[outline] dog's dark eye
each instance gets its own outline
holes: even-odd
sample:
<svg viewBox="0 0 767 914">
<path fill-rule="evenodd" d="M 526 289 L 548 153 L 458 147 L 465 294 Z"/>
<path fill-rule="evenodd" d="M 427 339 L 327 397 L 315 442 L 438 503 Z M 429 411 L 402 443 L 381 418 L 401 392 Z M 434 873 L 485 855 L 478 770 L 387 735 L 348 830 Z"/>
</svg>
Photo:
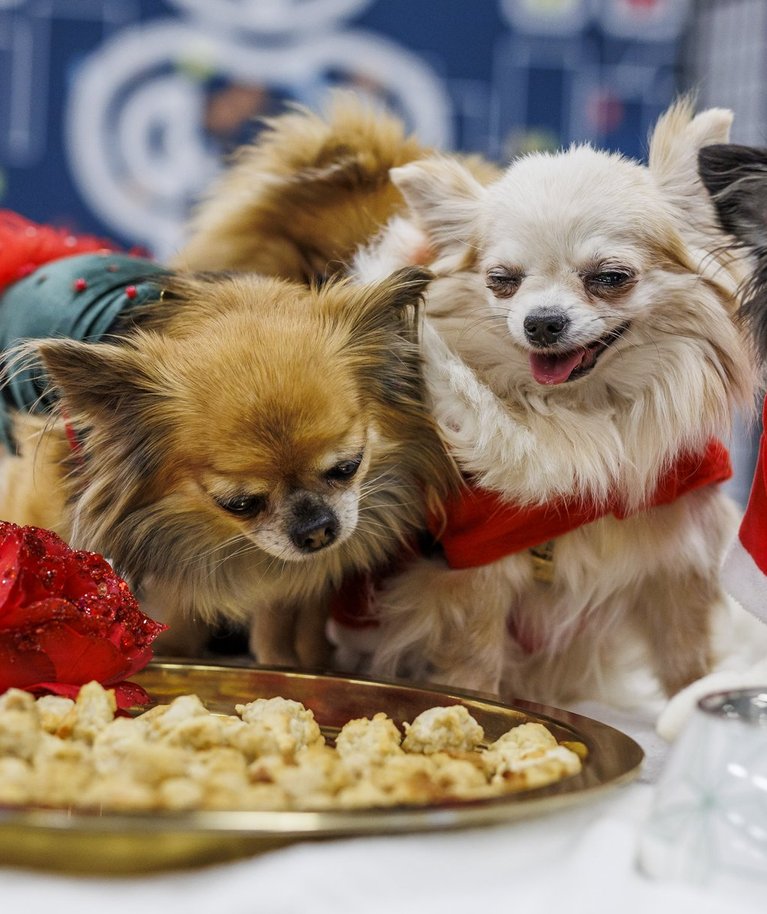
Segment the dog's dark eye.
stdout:
<svg viewBox="0 0 767 914">
<path fill-rule="evenodd" d="M 251 517 L 256 515 L 262 511 L 266 506 L 266 499 L 265 495 L 247 494 L 235 496 L 231 498 L 215 498 L 221 508 L 234 515 Z"/>
<path fill-rule="evenodd" d="M 523 277 L 521 274 L 508 272 L 504 270 L 492 270 L 487 273 L 485 278 L 486 286 L 495 296 L 503 298 L 512 296 L 518 289 L 521 284 Z"/>
<path fill-rule="evenodd" d="M 341 461 L 325 473 L 326 478 L 331 481 L 344 481 L 350 479 L 357 473 L 362 461 L 363 455 L 361 453 L 352 459 Z"/>
<path fill-rule="evenodd" d="M 614 270 L 607 270 L 601 272 L 589 275 L 585 278 L 587 283 L 597 288 L 616 288 L 623 285 L 632 278 L 632 274 L 626 272 Z"/>
</svg>

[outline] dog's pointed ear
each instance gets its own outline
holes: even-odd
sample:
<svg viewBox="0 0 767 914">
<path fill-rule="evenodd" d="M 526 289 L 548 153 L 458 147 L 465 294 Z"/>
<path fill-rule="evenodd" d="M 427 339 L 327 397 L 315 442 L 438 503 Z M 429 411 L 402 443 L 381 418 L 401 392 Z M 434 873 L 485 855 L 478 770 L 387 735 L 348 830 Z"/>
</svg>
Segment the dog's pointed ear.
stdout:
<svg viewBox="0 0 767 914">
<path fill-rule="evenodd" d="M 437 255 L 456 254 L 471 257 L 473 252 L 473 244 L 478 232 L 478 222 L 481 205 L 487 192 L 466 167 L 453 159 L 443 158 L 422 159 L 390 170 L 391 180 L 402 194 L 412 213 L 426 234 Z"/>
<path fill-rule="evenodd" d="M 702 148 L 699 153 L 699 172 L 704 185 L 712 197 L 723 229 L 751 248 L 764 248 L 767 244 L 767 148 L 750 147 L 732 144 L 718 144 Z"/>
<path fill-rule="evenodd" d="M 156 389 L 156 380 L 151 373 L 148 362 L 133 346 L 104 343 L 86 343 L 65 339 L 43 339 L 32 344 L 31 349 L 42 364 L 48 379 L 63 401 L 70 417 L 90 421 L 125 413 L 125 408 L 136 405 L 141 396 Z"/>
<path fill-rule="evenodd" d="M 387 304 L 388 309 L 397 313 L 401 313 L 412 308 L 418 309 L 429 284 L 434 277 L 432 272 L 422 267 L 415 266 L 402 268 L 396 271 L 383 281 L 376 284 L 378 293 Z"/>
<path fill-rule="evenodd" d="M 351 304 L 351 311 L 356 333 L 361 339 L 377 333 L 395 333 L 406 339 L 415 339 L 425 293 L 434 274 L 421 267 L 407 267 L 398 270 L 382 280 L 364 285 L 349 285 L 346 289 L 355 290 L 355 300 Z"/>
<path fill-rule="evenodd" d="M 718 231 L 718 225 L 710 199 L 698 176 L 698 155 L 701 149 L 709 145 L 727 143 L 733 117 L 731 110 L 713 108 L 694 115 L 692 100 L 684 98 L 672 105 L 661 117 L 651 135 L 649 154 L 649 169 L 654 180 L 665 196 L 682 216 L 682 224 L 686 229 L 701 233 L 698 242 Z"/>
</svg>

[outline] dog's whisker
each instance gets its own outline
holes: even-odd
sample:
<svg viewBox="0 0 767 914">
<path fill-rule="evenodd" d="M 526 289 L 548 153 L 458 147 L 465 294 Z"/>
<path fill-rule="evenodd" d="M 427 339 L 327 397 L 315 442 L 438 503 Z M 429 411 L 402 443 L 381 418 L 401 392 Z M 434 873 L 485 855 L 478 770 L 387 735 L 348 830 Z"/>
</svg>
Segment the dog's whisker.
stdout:
<svg viewBox="0 0 767 914">
<path fill-rule="evenodd" d="M 240 540 L 247 540 L 246 534 L 238 533 L 231 537 L 200 553 L 197 553 L 193 558 L 193 560 L 204 559 L 209 557 L 220 551 L 227 549 Z"/>
<path fill-rule="evenodd" d="M 400 493 L 392 492 L 391 481 L 383 481 L 368 488 L 361 489 L 360 507 L 369 508 L 375 508 L 379 503 L 379 499 L 374 498 L 381 493 L 385 492 L 389 494 L 390 500 L 397 504 L 401 504 L 405 503 Z M 406 502 L 409 504 L 413 502 Z"/>
<path fill-rule="evenodd" d="M 372 530 L 382 530 L 389 534 L 391 527 L 385 523 L 372 520 L 368 517 L 361 518 L 360 529 L 364 528 L 365 531 Z"/>
<path fill-rule="evenodd" d="M 373 504 L 363 504 L 359 507 L 358 511 L 360 515 L 373 512 L 380 512 L 384 509 L 389 510 L 393 507 L 400 507 L 409 508 L 421 506 L 422 502 L 415 497 L 408 499 L 402 497 L 400 498 L 392 498 L 389 504 L 383 505 L 379 503 Z M 385 487 L 380 490 L 385 492 Z"/>
<path fill-rule="evenodd" d="M 246 543 L 238 549 L 231 552 L 210 564 L 209 577 L 213 575 L 217 571 L 226 563 L 237 559 L 249 553 L 259 551 L 256 545 L 252 543 Z"/>
<path fill-rule="evenodd" d="M 460 334 L 462 339 L 470 339 L 483 331 L 489 330 L 492 334 L 500 330 L 505 332 L 507 328 L 507 319 L 501 315 L 486 314 L 484 315 L 479 315 L 462 328 Z"/>
</svg>

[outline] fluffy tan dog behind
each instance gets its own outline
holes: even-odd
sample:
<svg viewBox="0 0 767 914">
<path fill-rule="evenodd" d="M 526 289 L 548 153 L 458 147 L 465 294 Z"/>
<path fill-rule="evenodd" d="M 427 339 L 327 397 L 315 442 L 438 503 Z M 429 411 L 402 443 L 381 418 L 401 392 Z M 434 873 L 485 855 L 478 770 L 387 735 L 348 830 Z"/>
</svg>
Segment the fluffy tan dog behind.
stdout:
<svg viewBox="0 0 767 914">
<path fill-rule="evenodd" d="M 417 340 L 418 309 L 430 274 L 409 268 L 385 281 L 362 287 L 334 281 L 317 290 L 284 281 L 248 275 L 163 275 L 161 300 L 135 313 L 129 330 L 107 342 L 84 343 L 63 338 L 29 342 L 24 351 L 40 359 L 78 443 L 68 446 L 64 424 L 19 415 L 15 431 L 22 453 L 4 458 L 1 516 L 20 523 L 42 523 L 58 530 L 78 547 L 105 553 L 136 588 L 151 612 L 172 625 L 166 649 L 199 650 L 187 621 L 229 619 L 252 624 L 254 652 L 263 662 L 310 666 L 325 662 L 325 606 L 330 591 L 347 574 L 384 564 L 423 524 L 427 499 L 446 493 L 454 482 L 453 471 L 424 405 Z"/>
<path fill-rule="evenodd" d="M 406 135 L 403 124 L 392 115 L 368 105 L 352 93 L 340 91 L 332 96 L 326 116 L 301 108 L 267 120 L 258 141 L 239 150 L 230 166 L 209 190 L 190 223 L 188 241 L 173 263 L 180 268 L 196 270 L 244 270 L 306 282 L 347 271 L 359 246 L 377 234 L 392 215 L 405 209 L 402 196 L 389 177 L 390 169 L 432 154 L 414 137 Z M 461 160 L 483 184 L 499 175 L 497 168 L 479 157 L 469 156 Z M 427 260 L 429 250 L 423 249 L 417 256 Z M 416 253 L 409 247 L 409 262 Z"/>
</svg>

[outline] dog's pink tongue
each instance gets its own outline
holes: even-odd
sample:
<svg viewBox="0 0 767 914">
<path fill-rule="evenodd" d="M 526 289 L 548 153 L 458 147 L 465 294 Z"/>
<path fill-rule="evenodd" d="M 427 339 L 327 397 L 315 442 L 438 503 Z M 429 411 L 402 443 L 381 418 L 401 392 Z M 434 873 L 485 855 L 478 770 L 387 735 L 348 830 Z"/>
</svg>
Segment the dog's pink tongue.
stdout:
<svg viewBox="0 0 767 914">
<path fill-rule="evenodd" d="M 582 363 L 586 350 L 577 350 L 577 351 L 561 355 L 531 353 L 529 359 L 530 369 L 533 376 L 538 383 L 549 385 L 559 384 L 567 381 L 572 373 Z"/>
</svg>

